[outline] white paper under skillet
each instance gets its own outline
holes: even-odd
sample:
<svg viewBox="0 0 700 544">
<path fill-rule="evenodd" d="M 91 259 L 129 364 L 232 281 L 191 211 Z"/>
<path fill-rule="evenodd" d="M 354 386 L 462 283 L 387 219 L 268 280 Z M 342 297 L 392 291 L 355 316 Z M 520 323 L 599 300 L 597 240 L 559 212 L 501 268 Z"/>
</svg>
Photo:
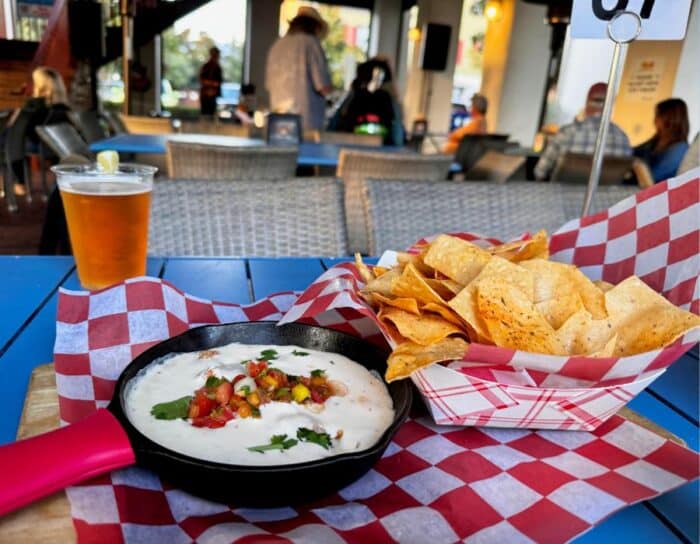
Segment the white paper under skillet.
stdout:
<svg viewBox="0 0 700 544">
<path fill-rule="evenodd" d="M 394 412 L 392 400 L 383 381 L 359 364 L 341 355 L 292 346 L 249 345 L 235 343 L 215 348 L 218 353 L 212 358 L 200 359 L 197 352 L 177 354 L 145 367 L 129 384 L 126 395 L 126 414 L 134 426 L 147 437 L 166 448 L 200 459 L 238 465 L 278 465 L 304 462 L 340 454 L 366 450 L 376 443 L 394 419 Z M 347 389 L 345 396 L 332 396 L 322 405 L 301 405 L 296 403 L 272 402 L 260 406 L 261 418 L 234 418 L 223 427 L 214 429 L 192 426 L 186 419 L 158 420 L 150 412 L 154 404 L 171 401 L 189 395 L 204 385 L 209 370 L 230 380 L 243 372 L 242 361 L 259 358 L 261 351 L 272 348 L 277 351 L 279 357 L 269 364 L 288 374 L 309 376 L 314 369 L 324 370 L 328 379 L 341 382 Z M 300 427 L 328 433 L 332 438 L 332 447 L 328 450 L 314 443 L 302 442 L 284 451 L 273 450 L 262 453 L 249 451 L 248 447 L 269 444 L 272 436 L 285 434 L 294 439 Z M 294 350 L 309 354 L 304 356 L 294 355 Z"/>
</svg>

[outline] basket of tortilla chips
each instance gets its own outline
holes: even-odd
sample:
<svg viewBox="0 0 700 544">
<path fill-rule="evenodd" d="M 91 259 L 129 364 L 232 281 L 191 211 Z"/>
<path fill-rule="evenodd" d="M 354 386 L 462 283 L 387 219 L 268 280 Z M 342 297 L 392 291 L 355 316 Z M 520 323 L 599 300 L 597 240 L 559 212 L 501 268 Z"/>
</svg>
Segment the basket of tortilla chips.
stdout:
<svg viewBox="0 0 700 544">
<path fill-rule="evenodd" d="M 444 234 L 421 240 L 407 252 L 386 254 L 375 267 L 360 261 L 335 265 L 314 282 L 284 317 L 283 322 L 301 320 L 386 340 L 394 350 L 388 360 L 387 381 L 410 377 L 419 389 L 436 423 L 552 429 L 593 430 L 651 383 L 700 338 L 700 169 L 642 191 L 601 213 L 567 223 L 549 239 L 544 231 L 503 245 L 470 233 Z"/>
</svg>

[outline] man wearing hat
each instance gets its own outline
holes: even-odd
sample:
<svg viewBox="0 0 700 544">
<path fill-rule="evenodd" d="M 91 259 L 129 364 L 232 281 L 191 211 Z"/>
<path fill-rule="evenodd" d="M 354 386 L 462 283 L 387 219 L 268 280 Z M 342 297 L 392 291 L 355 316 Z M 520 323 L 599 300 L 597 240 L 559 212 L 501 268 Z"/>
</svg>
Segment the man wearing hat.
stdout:
<svg viewBox="0 0 700 544">
<path fill-rule="evenodd" d="M 601 117 L 607 90 L 607 84 L 600 82 L 591 86 L 587 94 L 586 102 L 583 119 L 561 127 L 555 136 L 549 140 L 543 153 L 536 164 L 534 172 L 536 180 L 545 180 L 549 178 L 560 157 L 564 156 L 568 152 L 586 154 L 593 154 L 601 121 Z M 632 152 L 628 137 L 619 126 L 611 122 L 609 128 L 604 149 L 604 155 L 619 156 L 629 156 Z"/>
<path fill-rule="evenodd" d="M 300 6 L 296 15 L 290 22 L 287 34 L 275 42 L 268 53 L 266 68 L 266 87 L 270 95 L 271 110 L 280 113 L 293 113 L 301 115 L 304 130 L 323 130 L 325 122 L 325 96 L 332 91 L 330 76 L 325 55 L 319 41 L 328 33 L 328 26 L 316 9 L 308 6 Z"/>
</svg>

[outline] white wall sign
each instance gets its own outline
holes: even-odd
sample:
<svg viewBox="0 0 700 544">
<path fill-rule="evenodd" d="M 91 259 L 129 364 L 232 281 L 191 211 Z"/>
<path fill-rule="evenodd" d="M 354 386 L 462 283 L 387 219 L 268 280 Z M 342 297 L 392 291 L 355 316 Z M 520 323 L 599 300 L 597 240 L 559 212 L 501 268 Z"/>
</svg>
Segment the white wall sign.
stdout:
<svg viewBox="0 0 700 544">
<path fill-rule="evenodd" d="M 607 27 L 609 21 L 617 11 L 631 11 L 638 14 L 641 19 L 641 31 L 638 40 L 680 40 L 684 38 L 688 22 L 691 0 L 574 0 L 571 19 L 571 38 L 592 38 L 599 39 L 608 38 Z"/>
</svg>

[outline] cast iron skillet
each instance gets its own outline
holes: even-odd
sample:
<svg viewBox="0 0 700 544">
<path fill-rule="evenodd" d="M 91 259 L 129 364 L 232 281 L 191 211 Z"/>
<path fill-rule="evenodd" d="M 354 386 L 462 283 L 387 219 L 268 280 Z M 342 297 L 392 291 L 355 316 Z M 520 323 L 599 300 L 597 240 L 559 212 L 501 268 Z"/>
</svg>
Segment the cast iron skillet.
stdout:
<svg viewBox="0 0 700 544">
<path fill-rule="evenodd" d="M 293 344 L 312 349 L 342 354 L 372 370 L 384 374 L 388 352 L 365 341 L 337 331 L 301 324 L 278 326 L 273 322 L 249 322 L 233 324 L 205 326 L 193 329 L 156 345 L 142 353 L 125 368 L 119 378 L 109 406 L 70 426 L 0 448 L 0 515 L 65 487 L 109 471 L 134 464 L 152 469 L 169 482 L 193 494 L 212 500 L 240 506 L 270 507 L 310 501 L 339 490 L 368 471 L 382 455 L 398 428 L 408 415 L 412 397 L 411 385 L 405 380 L 387 385 L 396 411 L 394 419 L 375 446 L 359 452 L 342 454 L 318 460 L 288 465 L 264 466 L 233 465 L 202 460 L 173 451 L 152 441 L 133 426 L 124 413 L 126 387 L 139 371 L 161 357 L 173 353 L 204 350 L 235 342 L 250 344 L 283 345 Z"/>
</svg>

